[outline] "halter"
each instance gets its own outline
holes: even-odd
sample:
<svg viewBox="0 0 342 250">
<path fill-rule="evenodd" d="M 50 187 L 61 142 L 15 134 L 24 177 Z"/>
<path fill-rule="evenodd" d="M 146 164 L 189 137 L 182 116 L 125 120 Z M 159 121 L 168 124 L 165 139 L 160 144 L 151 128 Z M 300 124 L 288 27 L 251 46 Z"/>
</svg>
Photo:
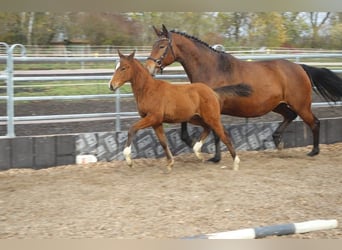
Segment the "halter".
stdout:
<svg viewBox="0 0 342 250">
<path fill-rule="evenodd" d="M 172 41 L 170 32 L 169 31 L 168 37 L 171 37 L 169 38 L 163 38 L 159 40 L 158 41 L 158 42 L 164 40 L 168 40 L 168 44 L 163 54 L 157 59 L 150 57 L 147 58 L 147 60 L 151 60 L 156 63 L 158 68 L 160 68 L 161 73 L 163 72 L 163 68 L 166 67 L 162 65 L 162 61 L 166 56 L 168 52 L 169 47 L 175 60 L 175 57 L 176 59 L 172 46 Z"/>
</svg>

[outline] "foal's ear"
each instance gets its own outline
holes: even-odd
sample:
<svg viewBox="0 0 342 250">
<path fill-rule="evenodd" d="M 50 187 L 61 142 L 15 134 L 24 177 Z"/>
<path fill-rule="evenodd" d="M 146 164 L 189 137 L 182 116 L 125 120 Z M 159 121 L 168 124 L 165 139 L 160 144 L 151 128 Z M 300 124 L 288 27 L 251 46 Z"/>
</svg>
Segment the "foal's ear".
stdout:
<svg viewBox="0 0 342 250">
<path fill-rule="evenodd" d="M 127 57 L 129 60 L 133 60 L 136 50 L 135 50 Z"/>
<path fill-rule="evenodd" d="M 163 23 L 162 25 L 162 35 L 166 36 L 168 39 L 168 35 L 169 33 L 167 29 Z"/>
<path fill-rule="evenodd" d="M 120 58 L 124 58 L 125 56 L 119 51 L 121 50 L 117 50 L 118 54 Z"/>
</svg>

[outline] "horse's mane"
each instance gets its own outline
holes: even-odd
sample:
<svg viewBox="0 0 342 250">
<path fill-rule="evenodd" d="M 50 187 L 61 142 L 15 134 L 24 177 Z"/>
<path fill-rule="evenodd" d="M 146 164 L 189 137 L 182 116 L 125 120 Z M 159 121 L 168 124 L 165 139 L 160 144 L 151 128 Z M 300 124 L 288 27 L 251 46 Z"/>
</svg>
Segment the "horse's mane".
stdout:
<svg viewBox="0 0 342 250">
<path fill-rule="evenodd" d="M 223 51 L 220 51 L 215 49 L 212 47 L 207 43 L 203 41 L 198 38 L 188 34 L 187 33 L 174 30 L 171 30 L 170 32 L 178 34 L 187 38 L 193 41 L 201 44 L 213 51 L 219 53 L 227 54 Z"/>
</svg>

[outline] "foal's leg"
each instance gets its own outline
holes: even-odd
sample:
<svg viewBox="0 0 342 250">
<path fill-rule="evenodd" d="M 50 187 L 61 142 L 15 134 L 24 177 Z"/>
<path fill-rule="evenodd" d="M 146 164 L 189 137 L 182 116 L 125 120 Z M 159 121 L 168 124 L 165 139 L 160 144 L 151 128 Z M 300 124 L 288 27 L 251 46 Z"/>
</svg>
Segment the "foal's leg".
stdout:
<svg viewBox="0 0 342 250">
<path fill-rule="evenodd" d="M 193 148 L 194 152 L 198 159 L 204 161 L 204 158 L 202 154 L 201 153 L 201 149 L 205 140 L 208 136 L 210 132 L 210 127 L 206 124 L 204 123 L 200 125 L 203 127 L 203 130 L 200 136 L 199 141 L 194 144 Z"/>
<path fill-rule="evenodd" d="M 133 137 L 136 133 L 138 130 L 150 127 L 156 123 L 156 119 L 154 117 L 150 116 L 146 116 L 138 121 L 132 125 L 128 131 L 128 135 L 124 151 L 123 150 L 123 154 L 127 163 L 130 167 L 133 165 L 131 157 L 131 145 Z"/>
<path fill-rule="evenodd" d="M 189 122 L 195 125 L 198 125 L 202 127 L 203 129 L 203 130 L 200 136 L 199 141 L 196 142 L 193 147 L 194 152 L 198 159 L 204 161 L 204 159 L 201 153 L 201 149 L 205 140 L 208 136 L 211 130 L 211 129 L 204 121 L 201 116 L 196 115 L 194 116 L 193 116 Z"/>
<path fill-rule="evenodd" d="M 166 167 L 166 173 L 170 173 L 174 164 L 174 160 L 171 152 L 167 144 L 167 139 L 164 132 L 162 124 L 160 124 L 153 127 L 153 128 L 158 138 L 160 143 L 164 150 L 167 158 L 168 160 L 168 164 Z"/>
<path fill-rule="evenodd" d="M 227 147 L 234 161 L 233 164 L 233 168 L 234 170 L 238 170 L 240 160 L 236 153 L 234 148 L 231 142 L 230 137 L 226 131 L 225 131 L 223 126 L 220 120 L 220 116 L 218 116 L 218 118 L 206 121 L 208 124 L 213 130 L 221 140 Z"/>
<path fill-rule="evenodd" d="M 272 136 L 276 147 L 279 149 L 281 149 L 280 143 L 282 139 L 282 134 L 283 136 L 284 131 L 288 126 L 297 116 L 297 114 L 291 109 L 289 107 L 286 103 L 282 103 L 278 105 L 273 111 L 282 115 L 284 119 L 280 124 Z"/>
</svg>

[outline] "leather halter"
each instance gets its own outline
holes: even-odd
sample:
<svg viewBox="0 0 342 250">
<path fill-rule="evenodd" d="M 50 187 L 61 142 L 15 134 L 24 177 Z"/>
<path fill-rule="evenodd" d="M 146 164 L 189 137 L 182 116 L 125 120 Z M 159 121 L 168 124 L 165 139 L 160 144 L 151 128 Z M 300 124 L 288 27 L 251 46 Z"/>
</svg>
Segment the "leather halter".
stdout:
<svg viewBox="0 0 342 250">
<path fill-rule="evenodd" d="M 160 68 L 160 72 L 162 73 L 165 66 L 163 64 L 162 66 L 162 61 L 166 56 L 168 52 L 169 47 L 171 51 L 174 58 L 174 59 L 176 58 L 172 47 L 172 40 L 170 32 L 169 31 L 168 36 L 170 38 L 162 38 L 157 41 L 158 42 L 164 40 L 168 40 L 168 44 L 163 54 L 157 59 L 154 58 L 149 56 L 147 59 L 147 60 L 151 60 L 156 63 L 158 68 Z"/>
</svg>

